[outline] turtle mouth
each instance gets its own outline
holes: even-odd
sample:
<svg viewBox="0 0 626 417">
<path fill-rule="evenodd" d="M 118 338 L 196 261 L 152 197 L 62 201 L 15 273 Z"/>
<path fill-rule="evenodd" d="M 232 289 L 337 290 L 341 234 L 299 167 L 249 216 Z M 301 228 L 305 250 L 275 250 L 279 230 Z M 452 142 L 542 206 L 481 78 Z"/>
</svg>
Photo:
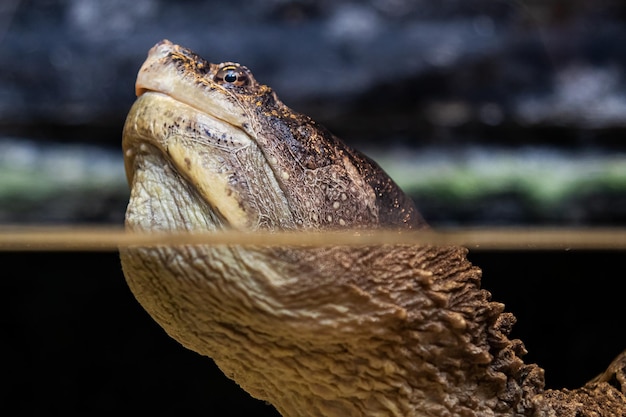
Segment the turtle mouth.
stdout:
<svg viewBox="0 0 626 417">
<path fill-rule="evenodd" d="M 138 72 L 135 87 L 136 96 L 140 97 L 151 92 L 161 93 L 189 106 L 202 113 L 209 114 L 225 123 L 242 130 L 248 120 L 249 116 L 231 92 L 207 78 L 195 66 L 198 60 L 202 61 L 203 68 L 211 68 L 211 64 L 187 49 L 173 44 L 168 41 L 162 41 L 157 44 L 149 51 L 148 56 Z"/>
</svg>

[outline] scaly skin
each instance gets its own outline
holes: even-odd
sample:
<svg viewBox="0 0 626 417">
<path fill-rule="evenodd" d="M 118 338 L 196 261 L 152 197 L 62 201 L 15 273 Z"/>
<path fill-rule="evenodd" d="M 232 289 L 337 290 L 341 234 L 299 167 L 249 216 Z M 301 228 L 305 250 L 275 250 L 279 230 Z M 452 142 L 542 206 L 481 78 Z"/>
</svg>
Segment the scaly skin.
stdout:
<svg viewBox="0 0 626 417">
<path fill-rule="evenodd" d="M 626 414 L 626 352 L 619 356 L 605 373 L 578 390 L 544 391 L 543 369 L 522 361 L 525 350 L 521 341 L 507 338 L 515 319 L 480 286 L 481 271 L 467 261 L 465 248 L 397 245 L 319 248 L 182 245 L 177 246 L 135 247 L 121 250 L 122 265 L 130 288 L 143 307 L 171 336 L 190 349 L 213 358 L 220 368 L 253 396 L 272 403 L 283 416 L 621 416 Z M 186 49 L 164 41 L 153 47 L 137 78 L 138 99 L 130 111 L 124 130 L 123 146 L 131 194 L 126 221 L 128 229 L 139 231 L 292 230 L 296 231 L 377 228 L 418 229 L 427 227 L 411 201 L 375 163 L 346 145 L 309 118 L 294 112 L 284 105 L 268 87 L 257 83 L 248 69 L 234 63 L 213 65 Z"/>
</svg>

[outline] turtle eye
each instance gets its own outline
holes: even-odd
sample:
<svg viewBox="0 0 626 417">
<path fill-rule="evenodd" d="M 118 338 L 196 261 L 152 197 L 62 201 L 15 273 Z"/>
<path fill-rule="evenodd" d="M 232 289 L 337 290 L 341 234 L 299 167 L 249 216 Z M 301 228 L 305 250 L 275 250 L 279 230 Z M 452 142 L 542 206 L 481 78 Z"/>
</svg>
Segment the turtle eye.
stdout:
<svg viewBox="0 0 626 417">
<path fill-rule="evenodd" d="M 249 83 L 249 78 L 246 70 L 240 67 L 233 65 L 227 65 L 218 70 L 214 78 L 215 81 L 226 85 L 241 86 L 247 86 Z"/>
</svg>

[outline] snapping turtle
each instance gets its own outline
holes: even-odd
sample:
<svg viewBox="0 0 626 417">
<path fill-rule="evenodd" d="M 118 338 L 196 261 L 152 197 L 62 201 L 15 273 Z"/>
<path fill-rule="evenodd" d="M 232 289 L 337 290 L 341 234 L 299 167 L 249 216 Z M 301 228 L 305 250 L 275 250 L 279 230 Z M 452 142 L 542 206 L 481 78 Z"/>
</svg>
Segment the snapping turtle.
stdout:
<svg viewBox="0 0 626 417">
<path fill-rule="evenodd" d="M 225 374 L 255 397 L 272 403 L 283 416 L 626 416 L 626 352 L 621 354 L 603 374 L 576 390 L 544 390 L 544 370 L 521 359 L 526 352 L 522 341 L 507 338 L 516 319 L 480 287 L 481 271 L 466 259 L 466 248 L 449 246 L 382 245 L 363 247 L 271 247 L 191 244 L 186 245 L 122 248 L 122 265 L 129 287 L 139 302 L 169 335 L 190 349 L 212 358 Z M 134 231 L 321 231 L 343 229 L 377 229 L 420 230 L 428 227 L 410 200 L 374 162 L 342 142 L 313 120 L 286 107 L 269 87 L 258 83 L 246 67 L 233 63 L 212 64 L 187 49 L 163 40 L 152 48 L 138 75 L 136 87 L 138 98 L 129 113 L 124 130 L 123 147 L 131 195 L 126 216 L 127 228 Z"/>
</svg>

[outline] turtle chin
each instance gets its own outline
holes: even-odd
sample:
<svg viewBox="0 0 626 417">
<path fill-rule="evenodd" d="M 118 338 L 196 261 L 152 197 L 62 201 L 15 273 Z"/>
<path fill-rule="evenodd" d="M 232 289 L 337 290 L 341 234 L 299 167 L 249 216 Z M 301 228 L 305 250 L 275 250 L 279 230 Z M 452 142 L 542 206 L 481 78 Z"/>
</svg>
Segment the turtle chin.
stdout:
<svg viewBox="0 0 626 417">
<path fill-rule="evenodd" d="M 164 157 L 157 152 L 146 152 L 136 156 L 134 162 L 134 172 L 132 177 L 130 197 L 126 213 L 126 228 L 133 231 L 168 232 L 203 231 L 217 231 L 229 228 L 228 222 L 202 198 L 194 186 L 175 170 L 171 163 Z"/>
</svg>

